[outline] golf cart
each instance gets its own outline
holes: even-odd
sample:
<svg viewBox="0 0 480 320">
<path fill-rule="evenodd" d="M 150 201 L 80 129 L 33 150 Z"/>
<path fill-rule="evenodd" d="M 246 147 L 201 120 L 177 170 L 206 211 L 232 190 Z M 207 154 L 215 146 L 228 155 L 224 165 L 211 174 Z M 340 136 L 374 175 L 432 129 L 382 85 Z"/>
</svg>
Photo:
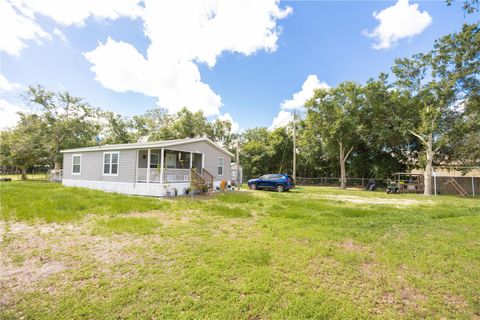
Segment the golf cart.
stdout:
<svg viewBox="0 0 480 320">
<path fill-rule="evenodd" d="M 423 174 L 401 173 L 394 173 L 395 178 L 389 181 L 386 190 L 387 194 L 396 193 L 412 193 L 423 192 Z"/>
<path fill-rule="evenodd" d="M 389 181 L 388 185 L 387 186 L 386 193 L 388 194 L 395 193 L 399 193 L 401 192 L 401 188 L 400 183 L 399 183 L 395 181 Z"/>
</svg>

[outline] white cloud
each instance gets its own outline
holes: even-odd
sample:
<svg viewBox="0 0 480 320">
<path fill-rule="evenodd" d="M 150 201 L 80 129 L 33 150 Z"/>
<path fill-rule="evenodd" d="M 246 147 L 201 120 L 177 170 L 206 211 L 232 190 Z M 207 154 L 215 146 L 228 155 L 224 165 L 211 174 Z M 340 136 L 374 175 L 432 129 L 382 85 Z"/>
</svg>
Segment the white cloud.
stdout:
<svg viewBox="0 0 480 320">
<path fill-rule="evenodd" d="M 373 48 L 378 49 L 387 49 L 397 44 L 399 40 L 420 34 L 432 23 L 432 18 L 427 11 L 420 11 L 418 8 L 418 4 L 409 4 L 409 0 L 398 0 L 396 4 L 379 12 L 375 11 L 373 14 L 374 18 L 379 21 L 379 25 L 372 32 L 364 31 L 364 34 L 377 42 L 373 44 Z"/>
<path fill-rule="evenodd" d="M 271 125 L 268 128 L 268 130 L 273 130 L 277 128 L 287 126 L 289 122 L 291 122 L 293 120 L 293 116 L 291 112 L 281 110 L 275 118 L 274 116 L 274 118 Z"/>
<path fill-rule="evenodd" d="M 105 19 L 110 19 L 114 20 L 123 17 L 135 18 L 142 15 L 143 7 L 139 4 L 141 0 L 84 0 L 80 1 L 76 0 L 1 0 L 0 5 L 0 52 L 4 52 L 10 55 L 18 56 L 22 50 L 27 46 L 28 41 L 35 41 L 40 44 L 45 40 L 51 40 L 51 35 L 43 29 L 37 21 L 37 16 L 43 16 L 52 19 L 58 24 L 66 26 L 74 25 L 83 26 L 88 18 Z M 52 32 L 65 42 L 66 38 L 60 29 L 56 28 Z"/>
<path fill-rule="evenodd" d="M 217 0 L 164 1 L 146 0 L 143 14 L 145 35 L 151 40 L 145 57 L 130 44 L 109 39 L 92 51 L 83 54 L 92 65 L 91 70 L 96 74 L 96 78 L 103 86 L 119 92 L 133 91 L 156 97 L 158 105 L 174 112 L 185 106 L 193 111 L 202 110 L 208 115 L 217 115 L 222 104 L 221 98 L 206 84 L 202 82 L 197 63 L 205 63 L 210 67 L 214 67 L 217 59 L 223 52 L 233 52 L 250 55 L 259 50 L 275 51 L 279 32 L 276 21 L 284 18 L 291 12 L 291 8 L 280 9 L 278 0 L 251 0 L 247 1 L 233 0 L 229 1 Z"/>
<path fill-rule="evenodd" d="M 26 41 L 30 40 L 34 40 L 38 43 L 40 43 L 44 40 L 48 40 L 52 37 L 45 31 L 32 19 L 17 13 L 10 3 L 6 1 L 0 1 L 0 52 L 4 52 L 9 55 L 18 56 L 22 50 L 27 46 Z"/>
<path fill-rule="evenodd" d="M 239 132 L 240 128 L 238 123 L 234 121 L 232 116 L 228 113 L 225 113 L 220 115 L 219 114 L 218 118 L 223 121 L 228 121 L 232 124 L 231 128 L 231 132 L 235 133 Z"/>
<path fill-rule="evenodd" d="M 17 83 L 9 82 L 0 72 L 0 92 L 5 91 L 13 91 L 21 89 L 23 87 L 19 84 Z"/>
<path fill-rule="evenodd" d="M 54 34 L 63 42 L 67 42 L 67 39 L 64 33 L 60 29 L 56 28 L 53 30 L 53 34 Z"/>
<path fill-rule="evenodd" d="M 310 99 L 313 96 L 315 88 L 316 89 L 322 88 L 327 89 L 331 87 L 328 84 L 320 81 L 316 75 L 309 75 L 303 84 L 301 90 L 293 94 L 292 99 L 282 101 L 281 108 L 284 110 L 290 110 L 299 109 L 303 107 L 306 101 Z"/>
<path fill-rule="evenodd" d="M 24 112 L 28 111 L 26 109 L 13 104 L 3 99 L 0 99 L 0 129 L 3 129 L 13 127 L 16 125 L 20 118 L 17 112 Z"/>
<path fill-rule="evenodd" d="M 40 1 L 36 0 L 9 0 L 23 15 L 32 19 L 37 15 L 41 15 L 52 19 L 59 24 L 67 26 L 74 25 L 83 26 L 86 20 L 91 17 L 99 19 L 110 19 L 114 20 L 124 16 L 134 18 L 142 14 L 142 8 L 139 4 L 141 0 L 81 0 L 44 0 Z"/>
</svg>

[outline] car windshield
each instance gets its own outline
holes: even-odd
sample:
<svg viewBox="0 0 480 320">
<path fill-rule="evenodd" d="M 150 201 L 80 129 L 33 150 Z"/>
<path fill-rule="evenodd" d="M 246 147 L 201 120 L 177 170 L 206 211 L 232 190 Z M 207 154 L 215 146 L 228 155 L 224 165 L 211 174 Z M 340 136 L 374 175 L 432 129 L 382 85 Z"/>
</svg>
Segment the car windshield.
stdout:
<svg viewBox="0 0 480 320">
<path fill-rule="evenodd" d="M 270 178 L 270 175 L 264 175 L 260 177 L 260 179 L 267 180 Z"/>
</svg>

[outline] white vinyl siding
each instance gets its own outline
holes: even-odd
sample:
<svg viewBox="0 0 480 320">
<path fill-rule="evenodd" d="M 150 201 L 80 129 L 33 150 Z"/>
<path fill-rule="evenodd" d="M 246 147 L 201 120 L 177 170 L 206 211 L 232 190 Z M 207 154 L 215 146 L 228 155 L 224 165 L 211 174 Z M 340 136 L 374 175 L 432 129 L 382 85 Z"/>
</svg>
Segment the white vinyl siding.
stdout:
<svg viewBox="0 0 480 320">
<path fill-rule="evenodd" d="M 218 157 L 217 164 L 217 174 L 220 176 L 222 176 L 224 172 L 224 158 L 222 157 Z"/>
<path fill-rule="evenodd" d="M 80 175 L 81 173 L 81 154 L 74 154 L 72 157 L 72 175 Z"/>
<path fill-rule="evenodd" d="M 117 176 L 119 171 L 119 152 L 105 152 L 103 156 L 103 175 L 108 176 Z"/>
</svg>

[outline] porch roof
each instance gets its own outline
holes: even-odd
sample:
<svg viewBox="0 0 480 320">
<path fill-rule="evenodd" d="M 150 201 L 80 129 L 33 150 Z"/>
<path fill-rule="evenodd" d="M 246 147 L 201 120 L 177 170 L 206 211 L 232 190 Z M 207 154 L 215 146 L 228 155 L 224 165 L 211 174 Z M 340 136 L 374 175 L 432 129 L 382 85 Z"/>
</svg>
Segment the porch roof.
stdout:
<svg viewBox="0 0 480 320">
<path fill-rule="evenodd" d="M 123 144 L 111 144 L 89 147 L 70 149 L 59 151 L 62 153 L 84 152 L 91 151 L 108 151 L 115 150 L 138 149 L 163 148 L 177 146 L 203 141 L 211 145 L 217 149 L 233 158 L 233 155 L 218 144 L 207 138 L 186 138 L 188 139 L 165 140 L 161 141 L 147 142 L 142 142 Z"/>
</svg>

